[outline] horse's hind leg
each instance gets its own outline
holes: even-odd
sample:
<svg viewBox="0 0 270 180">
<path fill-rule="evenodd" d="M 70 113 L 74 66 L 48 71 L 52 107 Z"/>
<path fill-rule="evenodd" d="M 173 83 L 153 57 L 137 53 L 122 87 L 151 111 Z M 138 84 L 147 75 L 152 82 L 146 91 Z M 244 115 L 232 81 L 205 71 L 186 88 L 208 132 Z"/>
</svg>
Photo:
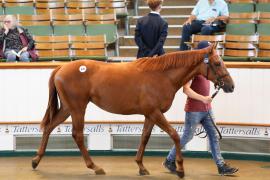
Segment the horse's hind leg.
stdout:
<svg viewBox="0 0 270 180">
<path fill-rule="evenodd" d="M 51 122 L 44 127 L 44 129 L 40 146 L 36 156 L 32 160 L 32 166 L 34 170 L 38 165 L 45 152 L 49 137 L 50 134 L 56 126 L 60 124 L 66 120 L 70 114 L 65 109 L 61 108 L 60 109 L 55 116 Z"/>
<path fill-rule="evenodd" d="M 150 174 L 148 170 L 144 167 L 143 162 L 143 157 L 146 145 L 147 144 L 151 134 L 154 124 L 147 118 L 146 117 L 144 124 L 143 133 L 142 133 L 140 145 L 136 156 L 136 161 L 139 167 L 139 174 L 142 175 L 148 175 Z"/>
<path fill-rule="evenodd" d="M 72 125 L 73 123 L 72 135 L 77 145 L 80 150 L 85 161 L 87 167 L 94 170 L 96 174 L 105 174 L 105 171 L 101 168 L 94 164 L 84 144 L 84 138 L 83 134 L 84 126 L 84 116 L 85 112 L 79 111 L 75 112 L 72 112 L 71 117 L 72 115 Z"/>
</svg>

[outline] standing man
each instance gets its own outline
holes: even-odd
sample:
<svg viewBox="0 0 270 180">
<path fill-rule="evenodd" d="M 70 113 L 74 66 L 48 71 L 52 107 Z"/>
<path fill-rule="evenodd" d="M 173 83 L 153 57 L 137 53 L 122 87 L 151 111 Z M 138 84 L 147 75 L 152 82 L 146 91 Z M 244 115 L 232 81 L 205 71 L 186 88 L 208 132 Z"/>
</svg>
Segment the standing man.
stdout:
<svg viewBox="0 0 270 180">
<path fill-rule="evenodd" d="M 168 33 L 168 23 L 160 16 L 160 12 L 162 8 L 162 4 L 163 0 L 147 0 L 147 3 L 151 11 L 149 14 L 139 19 L 138 20 L 135 31 L 135 41 L 139 48 L 137 54 L 137 58 L 146 57 L 152 57 L 157 55 L 157 56 L 161 55 L 165 53 L 163 47 L 164 44 Z"/>
<path fill-rule="evenodd" d="M 182 37 L 180 45 L 180 49 L 181 51 L 186 50 L 188 50 L 188 46 L 184 43 L 190 41 L 191 34 L 195 34 L 200 32 L 203 35 L 210 35 L 223 29 L 225 24 L 229 18 L 229 14 L 228 7 L 227 3 L 223 0 L 199 0 L 196 5 L 191 14 L 189 18 L 184 24 L 182 32 Z"/>
<path fill-rule="evenodd" d="M 209 95 L 210 91 L 210 82 L 204 76 L 200 75 L 195 77 L 192 81 L 192 84 L 188 83 L 183 86 L 183 92 L 188 96 L 185 107 L 186 114 L 185 118 L 184 133 L 180 139 L 181 147 L 182 148 L 192 139 L 195 131 L 198 124 L 201 124 L 204 128 L 208 136 L 211 152 L 218 169 L 218 173 L 221 175 L 229 175 L 234 174 L 239 169 L 231 167 L 227 164 L 225 162 L 221 154 L 220 149 L 219 141 L 216 130 L 212 121 L 214 119 L 211 106 L 212 99 Z M 176 151 L 175 147 L 173 147 L 167 157 L 163 165 L 169 170 L 173 173 L 176 171 L 176 166 L 175 161 L 176 155 Z M 202 49 L 209 46 L 209 41 L 201 41 L 198 45 L 197 49 Z"/>
</svg>

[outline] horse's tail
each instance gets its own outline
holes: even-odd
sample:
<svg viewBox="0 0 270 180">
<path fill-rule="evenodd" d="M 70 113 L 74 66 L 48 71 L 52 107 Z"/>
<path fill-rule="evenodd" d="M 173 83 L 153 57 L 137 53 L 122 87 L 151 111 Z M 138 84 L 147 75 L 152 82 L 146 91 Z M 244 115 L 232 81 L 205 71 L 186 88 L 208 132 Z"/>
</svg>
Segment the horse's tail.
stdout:
<svg viewBox="0 0 270 180">
<path fill-rule="evenodd" d="M 59 66 L 52 72 L 49 81 L 49 97 L 47 109 L 40 126 L 41 130 L 43 130 L 45 126 L 51 122 L 55 115 L 58 111 L 59 110 L 58 103 L 58 94 L 55 85 L 54 81 L 55 77 L 55 75 L 57 72 L 61 67 L 62 66 Z"/>
</svg>

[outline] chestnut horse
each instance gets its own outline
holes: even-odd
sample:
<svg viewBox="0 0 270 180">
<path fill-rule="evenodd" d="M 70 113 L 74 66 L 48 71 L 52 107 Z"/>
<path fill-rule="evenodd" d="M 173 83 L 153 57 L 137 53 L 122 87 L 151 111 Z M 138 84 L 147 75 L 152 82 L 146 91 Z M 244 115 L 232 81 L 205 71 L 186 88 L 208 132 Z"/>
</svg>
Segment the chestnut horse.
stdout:
<svg viewBox="0 0 270 180">
<path fill-rule="evenodd" d="M 215 50 L 215 45 L 212 45 L 207 48 L 199 50 L 176 52 L 167 54 L 159 57 L 147 58 L 142 58 L 132 62 L 124 63 L 107 63 L 88 60 L 83 60 L 71 62 L 55 69 L 52 73 L 49 82 L 49 100 L 46 112 L 41 124 L 43 131 L 42 141 L 36 156 L 32 161 L 32 168 L 36 168 L 44 154 L 50 133 L 58 125 L 63 122 L 71 115 L 72 119 L 72 135 L 80 150 L 85 161 L 87 167 L 94 170 L 96 174 L 105 174 L 104 170 L 95 164 L 92 160 L 84 144 L 83 135 L 85 110 L 89 101 L 108 112 L 126 115 L 135 114 L 141 114 L 145 116 L 144 126 L 140 145 L 136 157 L 140 175 L 145 175 L 150 174 L 143 164 L 143 157 L 144 151 L 154 125 L 158 126 L 163 130 L 168 133 L 175 143 L 176 150 L 177 174 L 180 178 L 184 176 L 183 160 L 180 148 L 180 139 L 176 131 L 170 124 L 163 115 L 170 107 L 176 93 L 181 87 L 195 76 L 201 74 L 222 88 L 224 92 L 233 92 L 234 84 L 222 60 Z M 58 107 L 58 96 L 60 100 L 60 107 Z"/>
</svg>

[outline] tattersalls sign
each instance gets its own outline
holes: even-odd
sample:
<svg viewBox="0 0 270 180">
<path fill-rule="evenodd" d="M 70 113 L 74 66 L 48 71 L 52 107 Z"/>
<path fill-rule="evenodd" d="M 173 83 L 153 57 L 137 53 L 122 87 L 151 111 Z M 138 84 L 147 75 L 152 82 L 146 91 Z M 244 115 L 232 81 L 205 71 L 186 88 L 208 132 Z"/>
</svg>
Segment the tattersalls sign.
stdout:
<svg viewBox="0 0 270 180">
<path fill-rule="evenodd" d="M 23 126 L 19 125 L 13 125 L 15 126 L 10 126 L 10 128 L 6 129 L 11 133 L 15 134 L 26 133 L 41 133 L 41 132 L 38 126 L 34 126 L 24 125 Z"/>
<path fill-rule="evenodd" d="M 264 129 L 255 128 L 257 127 L 243 128 L 227 127 L 221 127 L 219 128 L 221 132 L 224 136 L 258 136 L 264 133 L 263 130 Z"/>
<path fill-rule="evenodd" d="M 12 134 L 16 135 L 31 134 L 35 135 L 36 134 L 42 134 L 42 132 L 39 127 L 39 125 L 7 125 L 3 126 L 0 126 L 0 134 Z M 97 124 L 99 125 L 86 125 L 84 129 L 84 134 L 97 133 L 102 133 L 104 132 L 107 125 L 103 125 Z M 53 134 L 71 134 L 72 132 L 72 126 L 71 124 L 65 125 L 66 124 L 56 127 L 52 133 Z"/>
<path fill-rule="evenodd" d="M 141 135 L 143 130 L 143 124 L 138 123 L 130 124 L 122 124 L 120 123 L 116 124 L 112 123 L 112 124 L 106 123 L 108 124 L 85 124 L 84 133 L 87 138 L 88 145 L 88 149 L 95 150 L 113 150 L 113 138 L 116 136 Z M 39 127 L 39 124 L 12 124 L 8 125 L 3 123 L 0 127 L 0 151 L 15 150 L 21 150 L 17 148 L 17 138 L 22 137 L 32 137 L 41 136 L 42 132 Z M 243 138 L 247 139 L 252 138 L 260 140 L 270 140 L 270 127 L 256 126 L 236 126 L 222 125 L 218 127 L 223 137 L 233 139 Z M 72 133 L 72 124 L 61 124 L 53 130 L 52 135 L 55 136 L 70 136 Z M 196 147 L 192 145 L 185 150 L 207 151 L 207 141 L 202 141 L 197 138 L 193 138 L 194 142 L 198 142 L 198 140 L 204 144 L 201 148 Z M 204 129 L 201 125 L 196 128 L 195 136 L 203 138 L 206 136 Z M 156 136 L 160 135 L 162 136 L 167 134 L 155 125 L 151 133 Z M 180 135 L 184 132 L 184 128 L 183 124 L 173 124 L 173 126 Z M 101 142 L 103 143 L 96 143 Z"/>
<path fill-rule="evenodd" d="M 99 134 L 124 134 L 122 135 L 128 134 L 135 135 L 142 134 L 143 124 L 86 124 L 84 130 L 84 134 L 90 134 L 94 133 Z M 223 125 L 218 127 L 223 137 L 255 137 L 270 138 L 270 127 L 264 127 L 242 126 L 235 126 Z M 8 134 L 13 135 L 26 135 L 24 134 L 33 135 L 37 135 L 42 134 L 38 124 L 30 125 L 26 125 L 17 124 L 13 125 L 0 125 L 0 134 L 4 135 Z M 72 124 L 62 124 L 54 129 L 53 134 L 72 134 Z M 152 134 L 167 134 L 155 125 L 152 131 Z M 204 137 L 205 133 L 202 126 L 198 126 L 195 133 L 200 135 L 198 136 Z M 184 128 L 182 124 L 178 125 L 174 125 L 174 127 L 179 134 L 183 133 Z"/>
<path fill-rule="evenodd" d="M 98 125 L 86 125 L 84 129 L 84 133 L 86 134 L 95 133 L 104 133 L 106 127 L 103 127 L 105 126 L 100 124 Z M 72 132 L 72 126 L 70 125 L 61 125 L 63 126 L 59 126 L 61 127 L 60 131 L 65 134 L 71 134 Z"/>
</svg>

